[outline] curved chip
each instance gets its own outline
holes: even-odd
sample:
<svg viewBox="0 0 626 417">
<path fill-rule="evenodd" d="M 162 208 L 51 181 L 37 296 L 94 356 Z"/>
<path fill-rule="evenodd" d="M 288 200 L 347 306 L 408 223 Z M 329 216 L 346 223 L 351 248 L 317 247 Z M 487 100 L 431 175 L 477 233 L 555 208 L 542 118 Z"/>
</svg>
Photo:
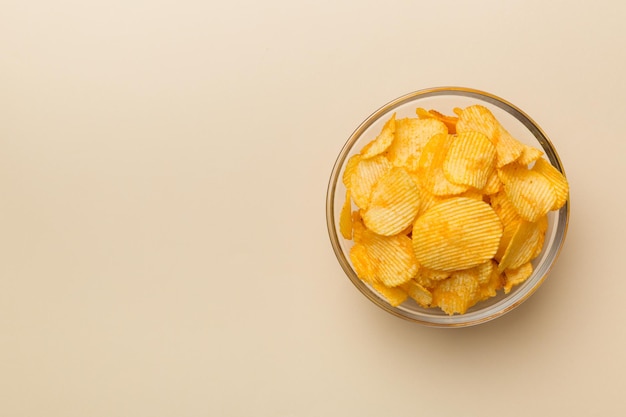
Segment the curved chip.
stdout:
<svg viewBox="0 0 626 417">
<path fill-rule="evenodd" d="M 396 114 L 394 113 L 390 119 L 385 124 L 380 134 L 375 139 L 364 146 L 360 153 L 363 159 L 370 158 L 384 152 L 391 144 L 395 138 L 396 124 Z"/>
<path fill-rule="evenodd" d="M 342 177 L 342 181 L 347 188 L 351 188 L 351 179 L 356 170 L 356 168 L 361 159 L 361 155 L 355 154 L 348 159 L 346 163 L 344 171 Z"/>
<path fill-rule="evenodd" d="M 341 235 L 346 239 L 352 239 L 352 223 L 351 202 L 350 189 L 347 189 L 344 204 L 340 213 L 339 222 L 339 227 Z"/>
<path fill-rule="evenodd" d="M 393 165 L 405 167 L 408 171 L 414 171 L 417 169 L 422 151 L 428 141 L 436 134 L 448 132 L 447 127 L 440 120 L 431 119 L 403 118 L 396 121 L 396 128 L 395 139 L 387 150 L 386 154 Z"/>
<path fill-rule="evenodd" d="M 526 146 L 513 137 L 498 123 L 496 147 L 497 158 L 496 159 L 496 164 L 498 168 L 511 163 L 519 159 L 523 152 Z"/>
<path fill-rule="evenodd" d="M 403 303 L 407 299 L 409 295 L 402 287 L 389 287 L 384 285 L 380 283 L 373 283 L 372 287 L 388 301 L 390 305 L 396 307 Z"/>
<path fill-rule="evenodd" d="M 451 277 L 438 283 L 432 292 L 432 304 L 440 307 L 443 311 L 449 315 L 457 314 L 464 314 L 468 308 L 474 305 L 479 300 L 480 292 L 480 287 L 478 282 L 474 277 L 469 274 L 459 273 L 453 273 Z"/>
<path fill-rule="evenodd" d="M 569 193 L 569 186 L 565 176 L 552 165 L 544 159 L 542 158 L 536 161 L 532 169 L 532 170 L 541 174 L 550 182 L 555 192 L 556 200 L 550 210 L 558 210 L 564 205 L 567 200 Z"/>
<path fill-rule="evenodd" d="M 363 220 L 367 228 L 380 235 L 390 236 L 401 232 L 413 223 L 419 209 L 419 189 L 411 177 L 404 168 L 395 167 L 380 178 L 373 188 L 368 208 L 363 213 Z"/>
<path fill-rule="evenodd" d="M 360 243 L 352 248 L 350 255 L 355 271 L 360 278 L 367 282 L 379 282 L 389 287 L 394 287 L 406 283 L 416 275 L 419 267 L 413 252 L 411 239 L 405 235 L 385 236 L 378 235 L 366 229 L 362 234 Z M 358 245 L 361 249 L 355 250 Z"/>
<path fill-rule="evenodd" d="M 476 189 L 482 189 L 486 184 L 495 167 L 494 164 L 496 156 L 496 148 L 490 140 L 484 134 L 477 132 L 464 132 L 458 134 L 456 138 L 450 145 L 445 157 L 443 165 L 443 169 L 447 179 L 456 184 L 460 184 L 470 186 Z"/>
<path fill-rule="evenodd" d="M 437 270 L 448 271 L 459 270 L 474 267 L 492 258 L 496 252 L 502 233 L 502 225 L 496 213 L 487 203 L 469 198 L 455 197 L 444 201 L 434 206 L 419 217 L 415 222 L 412 235 L 413 247 L 418 262 L 425 267 Z"/>
<path fill-rule="evenodd" d="M 433 298 L 431 292 L 426 288 L 415 281 L 411 280 L 408 287 L 408 295 L 417 302 L 420 306 L 425 307 L 430 307 Z"/>
<path fill-rule="evenodd" d="M 455 136 L 444 134 L 437 134 L 431 138 L 423 149 L 419 162 L 417 174 L 422 180 L 422 184 L 425 189 L 432 194 L 439 196 L 460 194 L 468 189 L 468 185 L 455 184 L 449 181 L 444 171 L 444 163 L 449 149 L 455 139 Z"/>
<path fill-rule="evenodd" d="M 471 132 L 478 132 L 484 134 L 495 145 L 497 145 L 497 139 L 500 124 L 490 110 L 481 105 L 473 105 L 459 110 L 455 109 L 455 111 L 459 117 L 456 126 L 456 133 Z"/>
<path fill-rule="evenodd" d="M 517 160 L 518 163 L 522 165 L 528 165 L 536 161 L 542 157 L 543 152 L 538 149 L 528 145 L 524 145 L 523 152 Z"/>
<path fill-rule="evenodd" d="M 504 167 L 499 170 L 504 185 L 504 189 L 509 199 L 521 217 L 529 222 L 533 222 L 546 215 L 556 203 L 556 193 L 553 186 L 547 178 L 538 172 L 530 170 L 523 166 L 514 163 Z"/>
<path fill-rule="evenodd" d="M 507 294 L 511 291 L 512 287 L 520 284 L 524 282 L 532 275 L 533 269 L 532 263 L 528 262 L 514 269 L 509 268 L 504 271 L 505 276 L 504 293 Z"/>
<path fill-rule="evenodd" d="M 417 116 L 422 119 L 428 119 L 430 118 L 438 120 L 442 122 L 446 125 L 449 134 L 456 134 L 456 124 L 458 120 L 458 116 L 451 116 L 445 115 L 436 110 L 432 109 L 428 110 L 421 108 L 417 108 L 416 111 Z"/>
<path fill-rule="evenodd" d="M 501 272 L 507 269 L 515 269 L 528 262 L 532 259 L 538 245 L 543 244 L 543 240 L 547 227 L 547 217 L 544 217 L 536 222 L 530 222 L 522 220 L 518 223 L 517 227 L 510 239 L 509 243 L 499 263 L 498 269 Z"/>
<path fill-rule="evenodd" d="M 360 159 L 354 168 L 354 172 L 350 177 L 350 186 L 352 199 L 357 206 L 363 209 L 367 208 L 372 190 L 377 181 L 387 172 L 393 167 L 388 159 L 383 155 L 378 155 L 368 159 Z"/>
</svg>

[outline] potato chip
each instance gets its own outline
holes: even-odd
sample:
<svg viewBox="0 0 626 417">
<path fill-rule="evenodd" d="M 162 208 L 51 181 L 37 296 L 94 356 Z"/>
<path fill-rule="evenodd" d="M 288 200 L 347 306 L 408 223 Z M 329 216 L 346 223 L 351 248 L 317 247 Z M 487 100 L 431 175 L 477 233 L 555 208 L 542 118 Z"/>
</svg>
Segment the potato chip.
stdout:
<svg viewBox="0 0 626 417">
<path fill-rule="evenodd" d="M 490 196 L 490 203 L 492 207 L 499 217 L 502 223 L 505 227 L 515 221 L 519 220 L 520 218 L 519 214 L 516 209 L 511 202 L 509 198 L 505 192 L 500 192 Z"/>
<path fill-rule="evenodd" d="M 498 123 L 497 138 L 495 146 L 496 146 L 496 165 L 498 168 L 511 163 L 519 159 L 526 146 L 513 137 Z"/>
<path fill-rule="evenodd" d="M 446 177 L 452 183 L 470 186 L 476 189 L 482 189 L 486 184 L 494 169 L 494 164 L 496 156 L 496 149 L 492 142 L 484 135 L 478 132 L 464 132 L 458 134 L 455 140 L 451 142 L 443 163 L 443 170 Z"/>
<path fill-rule="evenodd" d="M 528 170 L 526 167 L 513 163 L 504 167 L 499 170 L 501 179 L 504 184 L 504 189 L 509 199 L 521 217 L 530 222 L 534 222 L 548 213 L 554 205 L 556 201 L 556 194 L 553 187 L 550 182 L 546 177 L 535 171 Z"/>
<path fill-rule="evenodd" d="M 418 271 L 417 275 L 414 279 L 417 283 L 426 288 L 431 289 L 436 286 L 437 282 L 443 280 L 447 278 L 452 274 L 448 271 L 440 271 L 434 270 L 421 266 Z"/>
<path fill-rule="evenodd" d="M 504 271 L 505 275 L 504 293 L 507 294 L 510 292 L 513 286 L 518 285 L 526 281 L 532 274 L 533 268 L 532 264 L 528 262 L 514 269 L 509 268 Z"/>
<path fill-rule="evenodd" d="M 351 221 L 352 227 L 352 238 L 355 243 L 359 243 L 362 241 L 362 237 L 363 233 L 367 230 L 363 223 L 361 214 L 360 209 L 352 212 L 352 217 Z"/>
<path fill-rule="evenodd" d="M 416 261 L 412 248 L 411 239 L 404 235 L 386 236 L 380 236 L 366 229 L 361 237 L 361 242 L 353 247 L 350 254 L 351 260 L 355 263 L 353 253 L 356 246 L 364 247 L 356 252 L 358 268 L 355 264 L 355 271 L 360 278 L 367 282 L 379 282 L 389 287 L 394 287 L 407 282 L 416 275 L 419 267 Z"/>
<path fill-rule="evenodd" d="M 359 163 L 361 159 L 361 155 L 356 154 L 350 157 L 346 163 L 343 175 L 342 180 L 347 189 L 351 187 L 351 181 L 352 175 L 356 172 L 356 168 Z"/>
<path fill-rule="evenodd" d="M 388 301 L 390 305 L 395 307 L 400 305 L 407 299 L 409 295 L 407 291 L 401 287 L 388 287 L 380 283 L 373 283 L 372 287 Z"/>
<path fill-rule="evenodd" d="M 444 164 L 447 153 L 456 136 L 444 134 L 437 134 L 431 138 L 423 149 L 419 162 L 417 174 L 422 180 L 422 184 L 425 189 L 432 194 L 440 196 L 460 194 L 468 189 L 468 185 L 455 184 L 449 181 L 444 172 Z"/>
<path fill-rule="evenodd" d="M 376 139 L 370 142 L 365 146 L 363 148 L 360 153 L 362 158 L 366 159 L 378 155 L 387 150 L 395 138 L 396 124 L 395 112 L 390 119 L 385 124 L 381 132 Z"/>
<path fill-rule="evenodd" d="M 491 173 L 485 185 L 481 191 L 485 195 L 490 196 L 497 193 L 503 189 L 503 185 L 499 177 L 498 173 L 495 168 Z"/>
<path fill-rule="evenodd" d="M 522 165 L 528 165 L 536 161 L 542 157 L 543 152 L 538 149 L 528 145 L 524 145 L 523 151 L 519 158 L 518 158 L 516 162 Z"/>
<path fill-rule="evenodd" d="M 477 297 L 477 301 L 483 301 L 490 298 L 497 296 L 497 291 L 503 288 L 505 278 L 502 274 L 498 272 L 497 268 L 494 267 L 487 283 L 480 284 L 479 293 Z"/>
<path fill-rule="evenodd" d="M 569 185 L 564 175 L 543 158 L 536 161 L 532 169 L 534 171 L 544 176 L 550 183 L 554 189 L 556 198 L 551 210 L 558 210 L 564 205 L 567 200 L 569 193 Z"/>
<path fill-rule="evenodd" d="M 508 268 L 515 269 L 531 260 L 533 255 L 536 251 L 536 248 L 547 228 L 547 221 L 545 217 L 537 222 L 531 222 L 520 220 L 501 259 L 498 266 L 499 271 L 501 272 Z"/>
<path fill-rule="evenodd" d="M 386 154 L 393 165 L 404 167 L 411 172 L 417 169 L 421 154 L 423 149 L 430 138 L 439 133 L 447 133 L 447 128 L 443 123 L 435 119 L 404 118 L 396 120 L 396 132 L 394 140 L 387 150 Z"/>
<path fill-rule="evenodd" d="M 420 306 L 425 307 L 430 307 L 432 300 L 432 295 L 430 291 L 421 285 L 417 282 L 413 280 L 409 281 L 408 295 L 417 302 Z"/>
<path fill-rule="evenodd" d="M 459 110 L 455 109 L 455 112 L 458 114 L 459 118 L 456 124 L 456 130 L 457 134 L 465 132 L 478 132 L 484 135 L 495 145 L 497 145 L 498 134 L 500 125 L 490 110 L 481 105 L 473 105 Z"/>
<path fill-rule="evenodd" d="M 371 284 L 378 282 L 376 275 L 376 271 L 377 267 L 376 262 L 370 255 L 366 245 L 357 242 L 351 249 L 349 255 L 355 272 L 360 279 Z"/>
<path fill-rule="evenodd" d="M 390 236 L 399 233 L 413 223 L 419 209 L 419 189 L 411 177 L 404 168 L 394 167 L 379 179 L 372 191 L 368 207 L 363 213 L 363 219 L 367 228 L 380 235 Z"/>
<path fill-rule="evenodd" d="M 456 134 L 456 124 L 458 120 L 458 117 L 452 116 L 448 116 L 441 113 L 434 109 L 426 110 L 422 108 L 417 108 L 416 113 L 420 119 L 426 119 L 430 118 L 438 120 L 442 122 L 446 125 L 449 134 Z"/>
<path fill-rule="evenodd" d="M 436 287 L 432 290 L 432 304 L 441 308 L 446 314 L 451 315 L 456 313 L 460 314 L 464 314 L 468 308 L 475 304 L 479 298 L 479 285 L 476 279 L 469 274 L 463 273 L 453 273 L 450 278 L 444 280 L 438 283 Z"/>
<path fill-rule="evenodd" d="M 340 213 L 339 224 L 340 232 L 342 236 L 346 239 L 352 239 L 352 223 L 351 202 L 350 189 L 347 189 L 344 204 Z"/>
<path fill-rule="evenodd" d="M 354 173 L 350 177 L 350 186 L 352 199 L 357 206 L 363 209 L 367 208 L 372 190 L 377 181 L 390 170 L 392 166 L 388 159 L 383 155 L 378 155 L 368 159 L 361 159 L 354 169 Z"/>
<path fill-rule="evenodd" d="M 446 271 L 459 270 L 474 267 L 492 258 L 496 252 L 502 233 L 502 225 L 497 215 L 489 205 L 484 202 L 468 198 L 460 198 L 456 197 L 444 201 L 434 206 L 419 217 L 414 224 L 412 236 L 415 255 L 419 263 L 427 268 Z"/>
</svg>

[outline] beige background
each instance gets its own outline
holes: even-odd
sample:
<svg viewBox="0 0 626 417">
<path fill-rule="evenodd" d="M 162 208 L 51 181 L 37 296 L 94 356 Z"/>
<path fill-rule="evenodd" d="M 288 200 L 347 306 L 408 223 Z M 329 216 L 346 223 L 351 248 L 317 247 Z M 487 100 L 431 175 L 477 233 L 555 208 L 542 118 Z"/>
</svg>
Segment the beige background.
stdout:
<svg viewBox="0 0 626 417">
<path fill-rule="evenodd" d="M 626 112 L 626 3 L 619 1 L 298 1 L 43 1 L 1 0 L 0 9 L 0 416 L 206 416 L 435 415 L 439 416 L 618 415 L 626 412 L 623 391 L 626 367 L 624 244 L 624 119 Z M 567 242 L 550 278 L 532 298 L 507 316 L 477 327 L 457 330 L 428 329 L 393 317 L 367 301 L 345 277 L 332 252 L 326 230 L 324 206 L 327 181 L 337 153 L 356 125 L 381 105 L 407 92 L 439 85 L 460 85 L 489 91 L 518 105 L 540 123 L 558 148 L 571 184 L 571 218 Z"/>
</svg>

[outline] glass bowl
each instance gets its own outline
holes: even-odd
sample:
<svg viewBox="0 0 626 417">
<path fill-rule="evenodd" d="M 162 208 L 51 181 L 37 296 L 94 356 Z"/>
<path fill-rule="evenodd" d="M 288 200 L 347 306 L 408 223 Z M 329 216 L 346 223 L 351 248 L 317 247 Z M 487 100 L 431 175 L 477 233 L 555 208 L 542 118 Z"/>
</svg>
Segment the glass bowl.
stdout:
<svg viewBox="0 0 626 417">
<path fill-rule="evenodd" d="M 437 110 L 442 113 L 452 115 L 455 107 L 464 107 L 475 104 L 480 104 L 488 108 L 513 137 L 524 143 L 543 150 L 545 158 L 565 176 L 564 169 L 554 146 L 540 127 L 525 113 L 514 105 L 492 94 L 472 89 L 459 87 L 439 87 L 413 92 L 393 100 L 370 115 L 351 135 L 341 150 L 332 170 L 328 187 L 326 205 L 327 226 L 332 246 L 341 266 L 351 281 L 361 293 L 382 309 L 398 317 L 425 325 L 437 327 L 465 327 L 487 322 L 503 315 L 518 306 L 532 295 L 546 279 L 560 252 L 566 236 L 569 216 L 569 199 L 562 208 L 548 213 L 548 227 L 542 252 L 533 262 L 534 272 L 525 282 L 515 287 L 506 296 L 501 289 L 497 296 L 481 302 L 472 307 L 464 314 L 451 316 L 436 308 L 423 308 L 410 298 L 398 307 L 393 307 L 380 295 L 367 284 L 358 278 L 350 261 L 349 254 L 353 242 L 342 237 L 339 231 L 339 216 L 345 197 L 345 186 L 341 180 L 347 160 L 378 135 L 384 124 L 395 111 L 397 118 L 408 117 L 416 117 L 415 111 L 417 107 Z"/>
</svg>

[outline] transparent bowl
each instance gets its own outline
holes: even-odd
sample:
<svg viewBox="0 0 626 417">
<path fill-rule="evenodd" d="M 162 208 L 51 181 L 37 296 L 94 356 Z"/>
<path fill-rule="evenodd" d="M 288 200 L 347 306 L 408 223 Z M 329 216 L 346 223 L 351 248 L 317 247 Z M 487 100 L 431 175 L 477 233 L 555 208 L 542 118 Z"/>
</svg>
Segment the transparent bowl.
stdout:
<svg viewBox="0 0 626 417">
<path fill-rule="evenodd" d="M 385 105 L 368 117 L 351 135 L 341 150 L 332 171 L 327 192 L 326 210 L 328 231 L 333 249 L 341 266 L 351 281 L 361 293 L 382 309 L 398 317 L 425 325 L 439 327 L 465 327 L 487 322 L 503 315 L 518 306 L 532 295 L 546 279 L 560 252 L 566 236 L 569 216 L 569 199 L 560 210 L 550 212 L 548 216 L 548 226 L 543 251 L 533 262 L 534 272 L 525 282 L 515 287 L 506 296 L 501 289 L 497 296 L 479 303 L 469 309 L 465 314 L 449 316 L 437 308 L 423 308 L 410 298 L 400 306 L 394 308 L 380 295 L 367 284 L 358 278 L 350 261 L 349 254 L 353 242 L 342 237 L 339 231 L 339 216 L 345 197 L 345 186 L 341 180 L 346 162 L 352 155 L 358 153 L 362 147 L 377 136 L 385 122 L 396 111 L 396 118 L 409 117 L 416 117 L 415 109 L 419 107 L 437 110 L 445 114 L 453 114 L 453 108 L 479 104 L 488 108 L 511 135 L 520 141 L 543 150 L 545 158 L 565 176 L 564 169 L 554 146 L 539 126 L 524 112 L 512 104 L 489 93 L 463 87 L 441 87 L 417 91 L 398 98 Z"/>
</svg>

